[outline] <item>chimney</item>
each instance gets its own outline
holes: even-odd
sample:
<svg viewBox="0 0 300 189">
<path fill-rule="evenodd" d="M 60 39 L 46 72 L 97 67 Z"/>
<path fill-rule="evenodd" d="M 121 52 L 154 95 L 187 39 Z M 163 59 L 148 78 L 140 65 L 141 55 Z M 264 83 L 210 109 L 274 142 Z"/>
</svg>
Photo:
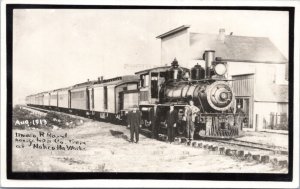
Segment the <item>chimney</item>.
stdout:
<svg viewBox="0 0 300 189">
<path fill-rule="evenodd" d="M 219 28 L 219 33 L 218 40 L 222 42 L 223 44 L 225 40 L 225 30 L 226 29 L 222 28 L 220 30 Z"/>
<path fill-rule="evenodd" d="M 100 78 L 101 83 L 102 81 L 103 83 L 104 78 L 102 75 Z"/>
<path fill-rule="evenodd" d="M 87 79 L 87 83 L 88 82 L 91 80 Z"/>
</svg>

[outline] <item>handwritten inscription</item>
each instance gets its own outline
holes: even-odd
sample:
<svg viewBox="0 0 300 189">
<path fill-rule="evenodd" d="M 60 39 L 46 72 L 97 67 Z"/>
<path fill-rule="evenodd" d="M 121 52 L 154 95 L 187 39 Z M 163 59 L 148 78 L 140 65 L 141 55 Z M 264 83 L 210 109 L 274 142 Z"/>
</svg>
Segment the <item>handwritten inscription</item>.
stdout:
<svg viewBox="0 0 300 189">
<path fill-rule="evenodd" d="M 39 131 L 38 133 L 27 133 L 15 132 L 14 137 L 15 147 L 18 148 L 27 148 L 27 147 L 35 149 L 46 150 L 54 150 L 73 151 L 79 151 L 86 150 L 86 142 L 78 140 L 72 139 L 68 136 L 68 133 L 60 134 L 54 134 L 50 132 Z"/>
<path fill-rule="evenodd" d="M 25 126 L 23 125 L 28 126 L 34 126 L 43 125 L 47 125 L 47 120 L 45 119 L 36 119 L 32 120 L 16 120 L 15 122 L 15 126 Z"/>
</svg>

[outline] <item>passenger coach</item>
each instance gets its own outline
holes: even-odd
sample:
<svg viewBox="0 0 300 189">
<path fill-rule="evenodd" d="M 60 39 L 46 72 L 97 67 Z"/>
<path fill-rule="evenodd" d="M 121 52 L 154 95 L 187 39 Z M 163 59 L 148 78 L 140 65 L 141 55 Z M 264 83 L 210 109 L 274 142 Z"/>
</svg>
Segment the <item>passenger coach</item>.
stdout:
<svg viewBox="0 0 300 189">
<path fill-rule="evenodd" d="M 128 76 L 123 76 L 105 80 L 99 78 L 98 80 L 81 83 L 70 87 L 58 89 L 28 96 L 26 98 L 26 104 L 30 106 L 69 113 L 82 116 L 86 116 L 91 118 L 115 122 L 120 122 L 124 121 L 125 115 L 129 108 L 138 103 L 139 96 L 138 87 L 138 77 L 133 75 L 126 75 Z"/>
</svg>

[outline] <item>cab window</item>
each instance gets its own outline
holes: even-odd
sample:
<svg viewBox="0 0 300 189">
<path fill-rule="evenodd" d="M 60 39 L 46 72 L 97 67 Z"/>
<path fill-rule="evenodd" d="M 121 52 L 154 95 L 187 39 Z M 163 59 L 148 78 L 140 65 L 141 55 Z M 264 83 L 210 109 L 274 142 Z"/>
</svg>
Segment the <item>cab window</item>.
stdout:
<svg viewBox="0 0 300 189">
<path fill-rule="evenodd" d="M 148 87 L 149 85 L 149 74 L 145 74 L 140 76 L 141 81 L 140 85 L 142 86 L 140 87 Z"/>
<path fill-rule="evenodd" d="M 158 98 L 158 73 L 152 73 L 151 76 L 151 98 Z"/>
</svg>

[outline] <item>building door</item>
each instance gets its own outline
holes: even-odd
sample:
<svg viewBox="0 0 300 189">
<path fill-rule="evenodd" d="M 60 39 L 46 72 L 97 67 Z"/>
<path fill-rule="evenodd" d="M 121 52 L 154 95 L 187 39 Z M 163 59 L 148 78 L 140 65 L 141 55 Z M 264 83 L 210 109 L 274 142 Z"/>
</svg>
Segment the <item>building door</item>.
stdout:
<svg viewBox="0 0 300 189">
<path fill-rule="evenodd" d="M 243 126 L 245 128 L 253 128 L 253 107 L 254 101 L 253 103 L 254 85 L 254 74 L 249 74 L 245 75 L 238 75 L 232 76 L 232 85 L 234 94 L 236 99 L 235 104 L 235 110 L 237 110 L 238 106 L 239 105 L 240 105 L 242 110 L 245 114 L 246 118 L 245 122 Z"/>
</svg>

